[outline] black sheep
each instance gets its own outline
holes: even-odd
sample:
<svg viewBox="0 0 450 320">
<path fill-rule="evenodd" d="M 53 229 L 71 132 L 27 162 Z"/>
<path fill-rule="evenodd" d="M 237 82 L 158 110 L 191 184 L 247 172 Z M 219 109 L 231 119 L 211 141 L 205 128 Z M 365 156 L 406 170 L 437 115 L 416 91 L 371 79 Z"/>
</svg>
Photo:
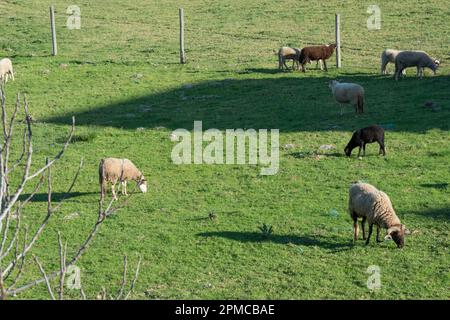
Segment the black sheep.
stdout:
<svg viewBox="0 0 450 320">
<path fill-rule="evenodd" d="M 367 143 L 379 142 L 378 143 L 380 146 L 379 154 L 386 155 L 385 149 L 384 138 L 384 129 L 377 125 L 373 125 L 368 127 L 358 130 L 354 133 L 351 139 L 345 148 L 344 151 L 347 156 L 351 156 L 351 153 L 354 148 L 359 147 L 358 158 L 363 148 L 363 155 L 365 155 L 365 147 Z"/>
</svg>

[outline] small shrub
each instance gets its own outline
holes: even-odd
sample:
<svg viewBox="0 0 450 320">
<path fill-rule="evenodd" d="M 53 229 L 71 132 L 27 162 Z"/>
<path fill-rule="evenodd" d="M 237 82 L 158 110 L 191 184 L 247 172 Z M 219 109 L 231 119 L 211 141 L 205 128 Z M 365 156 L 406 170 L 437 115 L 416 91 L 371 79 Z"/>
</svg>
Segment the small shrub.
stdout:
<svg viewBox="0 0 450 320">
<path fill-rule="evenodd" d="M 273 231 L 273 227 L 271 226 L 269 226 L 264 223 L 263 225 L 258 227 L 262 234 L 264 239 L 267 239 L 272 235 Z"/>
</svg>

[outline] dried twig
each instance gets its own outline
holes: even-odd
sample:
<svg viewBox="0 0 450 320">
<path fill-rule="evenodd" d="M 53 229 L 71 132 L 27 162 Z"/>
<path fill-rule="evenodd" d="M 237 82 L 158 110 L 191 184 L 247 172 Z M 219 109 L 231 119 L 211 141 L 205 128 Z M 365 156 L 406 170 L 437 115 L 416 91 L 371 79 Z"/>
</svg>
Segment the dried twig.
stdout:
<svg viewBox="0 0 450 320">
<path fill-rule="evenodd" d="M 50 284 L 49 279 L 43 268 L 42 264 L 39 261 L 37 257 L 33 255 L 33 257 L 41 272 L 45 280 L 45 283 L 48 291 L 52 299 L 52 300 L 56 300 L 56 299 L 54 295 Z"/>
<path fill-rule="evenodd" d="M 35 171 L 31 172 L 33 153 L 33 133 L 31 123 L 31 118 L 27 99 L 24 96 L 23 107 L 25 115 L 25 127 L 22 142 L 22 152 L 20 157 L 10 166 L 10 150 L 12 143 L 14 123 L 21 105 L 20 95 L 17 96 L 15 108 L 9 120 L 7 115 L 6 104 L 6 98 L 2 86 L 0 90 L 1 102 L 1 121 L 3 137 L 3 143 L 0 143 L 0 299 L 5 299 L 9 296 L 13 296 L 38 284 L 44 283 L 52 299 L 56 298 L 51 287 L 50 280 L 59 276 L 58 298 L 63 300 L 65 276 L 68 268 L 77 262 L 90 245 L 106 219 L 128 204 L 131 195 L 127 197 L 123 203 L 117 206 L 113 206 L 114 201 L 112 198 L 104 210 L 103 201 L 99 202 L 98 219 L 67 264 L 67 240 L 63 246 L 62 235 L 58 232 L 59 255 L 60 265 L 58 270 L 47 274 L 37 257 L 33 256 L 40 270 L 42 277 L 24 284 L 18 285 L 24 269 L 27 255 L 33 247 L 52 217 L 61 207 L 64 202 L 70 195 L 83 167 L 83 159 L 81 159 L 78 169 L 67 190 L 59 201 L 54 205 L 52 197 L 52 165 L 62 157 L 69 145 L 75 130 L 75 120 L 72 116 L 72 125 L 67 139 L 60 151 L 52 159 L 47 159 L 45 164 Z M 28 240 L 29 231 L 27 226 L 22 239 L 21 232 L 21 217 L 22 209 L 31 201 L 47 179 L 47 214 Z M 15 168 L 20 165 L 25 158 L 20 180 L 14 191 L 10 193 L 9 179 Z M 22 202 L 18 200 L 28 183 L 37 176 L 41 177 L 30 194 Z M 120 299 L 124 296 L 126 283 L 127 264 L 125 256 L 125 268 L 123 276 L 123 282 L 119 295 Z M 133 289 L 139 272 L 140 260 L 129 292 L 125 295 L 126 299 Z M 16 218 L 14 230 L 10 230 L 11 221 L 13 214 Z M 82 299 L 86 299 L 86 295 L 81 287 L 80 292 Z M 106 289 L 103 295 L 106 299 Z M 14 254 L 10 252 L 15 248 Z M 10 261 L 4 261 L 9 257 Z M 13 275 L 13 279 L 8 278 Z"/>
</svg>

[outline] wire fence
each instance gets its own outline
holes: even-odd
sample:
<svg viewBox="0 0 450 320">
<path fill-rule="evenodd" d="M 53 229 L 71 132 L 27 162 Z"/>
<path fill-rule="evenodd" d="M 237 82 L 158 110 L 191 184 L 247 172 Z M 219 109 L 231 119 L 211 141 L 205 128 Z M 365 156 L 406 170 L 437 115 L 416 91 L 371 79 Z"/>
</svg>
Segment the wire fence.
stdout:
<svg viewBox="0 0 450 320">
<path fill-rule="evenodd" d="M 82 29 L 87 28 L 93 32 L 88 34 L 81 32 L 69 32 L 66 22 L 70 15 L 64 10 L 56 10 L 58 44 L 62 50 L 72 50 L 76 45 L 76 53 L 88 54 L 117 46 L 141 46 L 141 52 L 150 54 L 156 50 L 147 50 L 149 46 L 142 42 L 148 36 L 159 32 L 167 37 L 163 40 L 157 39 L 158 44 L 166 45 L 170 52 L 175 53 L 177 49 L 178 34 L 178 18 L 176 10 L 171 16 L 160 19 L 155 15 L 150 15 L 144 18 L 134 18 L 84 13 L 80 16 Z M 334 42 L 334 12 L 325 10 L 315 15 L 309 15 L 307 19 L 315 23 L 309 26 L 293 24 L 287 30 L 291 31 L 280 34 L 280 30 L 273 30 L 267 25 L 262 25 L 260 29 L 256 28 L 234 27 L 218 27 L 213 24 L 197 24 L 202 18 L 201 13 L 190 13 L 196 17 L 189 20 L 189 13 L 187 14 L 188 22 L 185 28 L 187 36 L 187 50 L 191 54 L 206 44 L 214 45 L 214 41 L 226 42 L 231 47 L 237 47 L 236 42 L 242 43 L 247 42 L 249 46 L 256 46 L 260 51 L 261 43 L 272 45 L 265 51 L 271 53 L 278 49 L 275 44 L 298 43 L 298 47 L 310 45 L 315 45 Z M 359 58 L 352 62 L 352 66 L 362 69 L 372 70 L 379 65 L 372 65 L 379 60 L 380 53 L 386 46 L 375 44 L 371 47 L 369 39 L 355 37 L 354 26 L 358 26 L 359 32 L 364 29 L 368 14 L 364 12 L 360 14 L 346 13 L 341 16 L 343 26 L 342 35 L 342 55 L 345 61 L 347 55 L 357 55 L 372 62 L 369 66 L 365 60 L 362 64 Z M 450 47 L 434 43 L 428 39 L 428 33 L 424 30 L 419 34 L 403 35 L 402 43 L 423 43 L 423 47 L 417 48 L 441 55 L 441 59 L 450 57 Z M 34 25 L 40 25 L 45 32 L 49 31 L 49 23 L 48 10 L 43 9 L 38 12 L 30 12 L 20 15 L 12 14 L 7 17 L 11 22 L 25 20 Z M 246 25 L 247 21 L 242 21 L 242 26 Z M 47 41 L 47 36 L 39 42 Z M 351 34 L 351 43 L 347 36 Z M 450 36 L 450 32 L 443 30 Z"/>
</svg>

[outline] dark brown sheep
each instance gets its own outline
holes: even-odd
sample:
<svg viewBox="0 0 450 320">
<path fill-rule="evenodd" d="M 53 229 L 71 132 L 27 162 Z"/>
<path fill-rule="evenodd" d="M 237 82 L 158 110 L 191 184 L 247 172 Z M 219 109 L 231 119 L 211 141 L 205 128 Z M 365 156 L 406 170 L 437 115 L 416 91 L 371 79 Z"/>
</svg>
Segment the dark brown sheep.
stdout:
<svg viewBox="0 0 450 320">
<path fill-rule="evenodd" d="M 305 64 L 314 61 L 322 60 L 324 65 L 325 71 L 328 71 L 326 63 L 326 59 L 330 58 L 336 48 L 336 44 L 331 44 L 329 45 L 313 46 L 305 47 L 301 50 L 300 55 L 299 61 L 302 67 L 302 72 L 305 72 Z"/>
<path fill-rule="evenodd" d="M 363 155 L 365 155 L 365 148 L 366 144 L 376 142 L 380 145 L 379 155 L 380 154 L 386 155 L 385 149 L 384 138 L 384 129 L 377 125 L 374 125 L 358 130 L 354 132 L 351 139 L 345 148 L 344 151 L 347 156 L 351 156 L 352 150 L 357 147 L 359 147 L 358 158 L 363 148 Z"/>
</svg>

